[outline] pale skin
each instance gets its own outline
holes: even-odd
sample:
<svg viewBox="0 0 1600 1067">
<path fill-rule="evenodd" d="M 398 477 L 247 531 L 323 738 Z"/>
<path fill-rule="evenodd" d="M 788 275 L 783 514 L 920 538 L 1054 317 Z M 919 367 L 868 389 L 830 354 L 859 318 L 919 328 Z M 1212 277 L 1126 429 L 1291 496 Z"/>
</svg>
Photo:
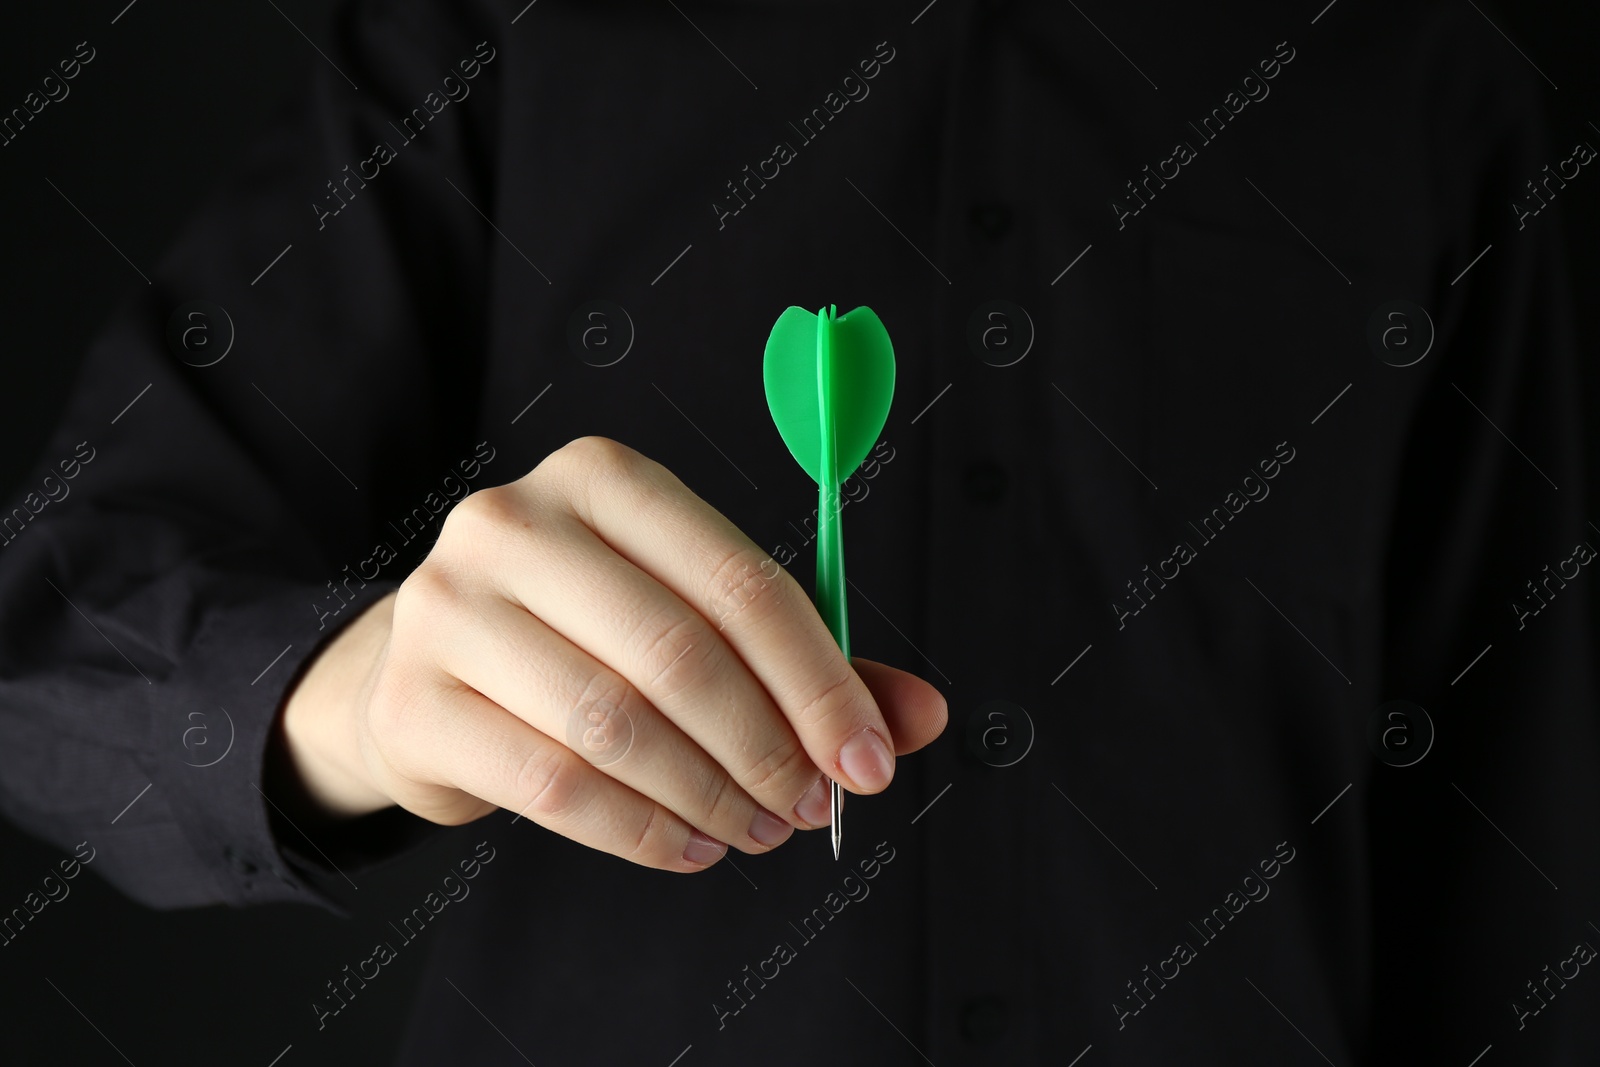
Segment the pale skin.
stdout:
<svg viewBox="0 0 1600 1067">
<path fill-rule="evenodd" d="M 829 825 L 829 777 L 858 795 L 881 792 L 893 777 L 894 759 L 931 743 L 947 725 L 947 701 L 926 681 L 878 662 L 844 658 L 802 587 L 759 547 L 661 465 L 610 439 L 587 436 L 565 445 L 516 482 L 470 494 L 449 513 L 433 550 L 398 589 L 367 609 L 320 652 L 289 696 L 283 708 L 281 761 L 313 814 L 338 820 L 398 805 L 432 822 L 460 825 L 502 807 L 567 838 L 647 867 L 680 872 L 702 871 L 733 848 L 752 854 L 770 851 L 800 830 Z"/>
</svg>

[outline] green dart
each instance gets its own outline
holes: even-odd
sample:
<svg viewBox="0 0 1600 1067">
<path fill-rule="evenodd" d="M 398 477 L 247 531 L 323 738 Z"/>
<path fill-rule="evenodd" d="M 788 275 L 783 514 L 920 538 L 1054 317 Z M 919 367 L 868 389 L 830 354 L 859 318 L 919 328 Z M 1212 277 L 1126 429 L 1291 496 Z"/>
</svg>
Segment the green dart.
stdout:
<svg viewBox="0 0 1600 1067">
<path fill-rule="evenodd" d="M 895 374 L 894 350 L 885 327 L 871 308 L 859 307 L 841 316 L 833 304 L 815 314 L 791 305 L 775 322 L 765 349 L 763 372 L 766 396 L 773 421 L 792 456 L 818 485 L 818 525 L 815 605 L 847 660 L 850 656 L 842 536 L 840 484 L 858 468 L 879 437 L 892 402 Z M 842 789 L 837 781 L 831 783 L 831 837 L 836 861 L 840 855 Z"/>
</svg>

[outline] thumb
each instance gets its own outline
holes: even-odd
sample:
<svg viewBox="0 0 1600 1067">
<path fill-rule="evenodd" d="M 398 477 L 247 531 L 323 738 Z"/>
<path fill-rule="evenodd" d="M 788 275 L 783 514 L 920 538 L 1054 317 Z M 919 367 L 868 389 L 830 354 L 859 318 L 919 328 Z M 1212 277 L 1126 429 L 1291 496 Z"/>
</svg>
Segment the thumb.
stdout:
<svg viewBox="0 0 1600 1067">
<path fill-rule="evenodd" d="M 948 722 L 947 700 L 935 687 L 914 674 L 871 660 L 852 657 L 851 665 L 868 688 L 884 717 L 897 756 L 916 751 L 930 743 L 942 733 Z"/>
</svg>

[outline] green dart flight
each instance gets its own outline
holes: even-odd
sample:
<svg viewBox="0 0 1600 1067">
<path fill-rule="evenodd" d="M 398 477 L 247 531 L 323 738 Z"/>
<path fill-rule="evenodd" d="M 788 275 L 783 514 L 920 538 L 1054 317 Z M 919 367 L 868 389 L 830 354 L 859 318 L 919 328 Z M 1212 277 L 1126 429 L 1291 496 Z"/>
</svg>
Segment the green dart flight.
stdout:
<svg viewBox="0 0 1600 1067">
<path fill-rule="evenodd" d="M 777 429 L 794 458 L 819 487 L 815 606 L 848 661 L 850 655 L 840 506 L 840 484 L 858 468 L 880 436 L 892 401 L 895 375 L 894 351 L 887 331 L 873 310 L 861 306 L 841 316 L 833 304 L 815 314 L 791 305 L 775 322 L 765 349 L 763 375 L 769 409 Z M 831 789 L 831 832 L 835 860 L 840 857 L 842 789 L 836 780 Z"/>
</svg>

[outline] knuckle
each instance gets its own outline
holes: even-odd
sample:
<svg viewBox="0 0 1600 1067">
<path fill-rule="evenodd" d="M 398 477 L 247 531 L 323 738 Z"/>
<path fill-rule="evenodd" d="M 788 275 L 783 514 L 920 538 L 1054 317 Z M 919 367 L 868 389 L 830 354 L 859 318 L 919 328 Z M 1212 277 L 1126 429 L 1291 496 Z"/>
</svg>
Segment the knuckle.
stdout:
<svg viewBox="0 0 1600 1067">
<path fill-rule="evenodd" d="M 571 440 L 548 456 L 542 465 L 548 464 L 555 468 L 583 475 L 590 475 L 599 470 L 619 470 L 634 467 L 642 457 L 637 451 L 613 439 L 597 435 L 588 435 Z"/>
<path fill-rule="evenodd" d="M 793 581 L 786 572 L 767 556 L 752 547 L 740 547 L 731 552 L 712 569 L 706 584 L 706 600 L 716 606 L 718 629 L 722 629 L 737 616 L 747 624 L 762 620 L 781 610 L 793 593 L 788 584 Z"/>
<path fill-rule="evenodd" d="M 637 451 L 613 439 L 592 435 L 574 439 L 547 456 L 528 476 L 559 502 L 560 508 L 591 524 L 595 513 L 596 493 L 618 486 L 637 486 L 650 484 L 642 476 L 649 462 Z"/>
<path fill-rule="evenodd" d="M 804 779 L 808 781 L 817 769 L 805 751 L 789 739 L 785 739 L 759 759 L 750 764 L 741 778 L 750 794 L 757 797 L 770 795 L 785 798 L 795 791 L 791 786 Z"/>
<path fill-rule="evenodd" d="M 652 867 L 665 867 L 672 861 L 672 851 L 663 839 L 670 834 L 671 820 L 663 818 L 665 810 L 661 805 L 652 803 L 645 822 L 621 856 L 628 861 Z"/>
<path fill-rule="evenodd" d="M 872 705 L 865 689 L 848 666 L 842 663 L 839 669 L 816 694 L 797 709 L 791 717 L 797 727 L 811 728 L 842 720 L 847 726 L 859 721 L 870 721 Z"/>
<path fill-rule="evenodd" d="M 459 598 L 459 591 L 449 577 L 438 565 L 425 561 L 402 581 L 397 590 L 393 608 L 396 629 L 406 629 L 411 622 L 437 617 L 439 613 L 453 609 Z"/>
<path fill-rule="evenodd" d="M 642 699 L 627 679 L 609 667 L 601 666 L 590 677 L 581 690 L 579 698 L 574 705 L 574 716 L 593 710 L 604 714 L 616 711 L 633 718 L 633 712 L 629 709 L 639 710 Z"/>
<path fill-rule="evenodd" d="M 692 613 L 678 617 L 664 627 L 648 631 L 648 622 L 640 627 L 651 634 L 640 649 L 637 660 L 649 681 L 646 688 L 665 700 L 684 691 L 703 675 L 714 649 L 716 637 L 704 619 Z"/>
<path fill-rule="evenodd" d="M 581 763 L 565 756 L 562 751 L 552 746 L 541 746 L 524 758 L 517 772 L 514 787 L 516 797 L 528 797 L 521 811 L 541 824 L 548 820 L 559 820 L 570 816 L 582 784 L 582 776 L 586 769 Z"/>
<path fill-rule="evenodd" d="M 446 568 L 431 560 L 426 560 L 398 586 L 392 607 L 391 624 L 385 667 L 386 674 L 420 669 L 429 664 L 437 665 L 447 649 L 458 643 L 473 627 L 467 596 Z"/>
<path fill-rule="evenodd" d="M 743 790 L 729 775 L 720 771 L 710 776 L 703 789 L 702 810 L 706 813 L 704 825 L 713 826 L 732 820 L 747 806 Z"/>
<path fill-rule="evenodd" d="M 462 498 L 447 514 L 440 533 L 440 543 L 456 547 L 475 544 L 482 537 L 527 520 L 517 504 L 513 491 L 502 485 L 477 490 Z"/>
<path fill-rule="evenodd" d="M 559 509 L 542 504 L 540 498 L 526 486 L 514 484 L 480 489 L 465 497 L 447 514 L 434 550 L 428 558 L 469 577 L 491 575 L 508 559 L 519 555 L 553 531 L 555 516 Z"/>
</svg>

